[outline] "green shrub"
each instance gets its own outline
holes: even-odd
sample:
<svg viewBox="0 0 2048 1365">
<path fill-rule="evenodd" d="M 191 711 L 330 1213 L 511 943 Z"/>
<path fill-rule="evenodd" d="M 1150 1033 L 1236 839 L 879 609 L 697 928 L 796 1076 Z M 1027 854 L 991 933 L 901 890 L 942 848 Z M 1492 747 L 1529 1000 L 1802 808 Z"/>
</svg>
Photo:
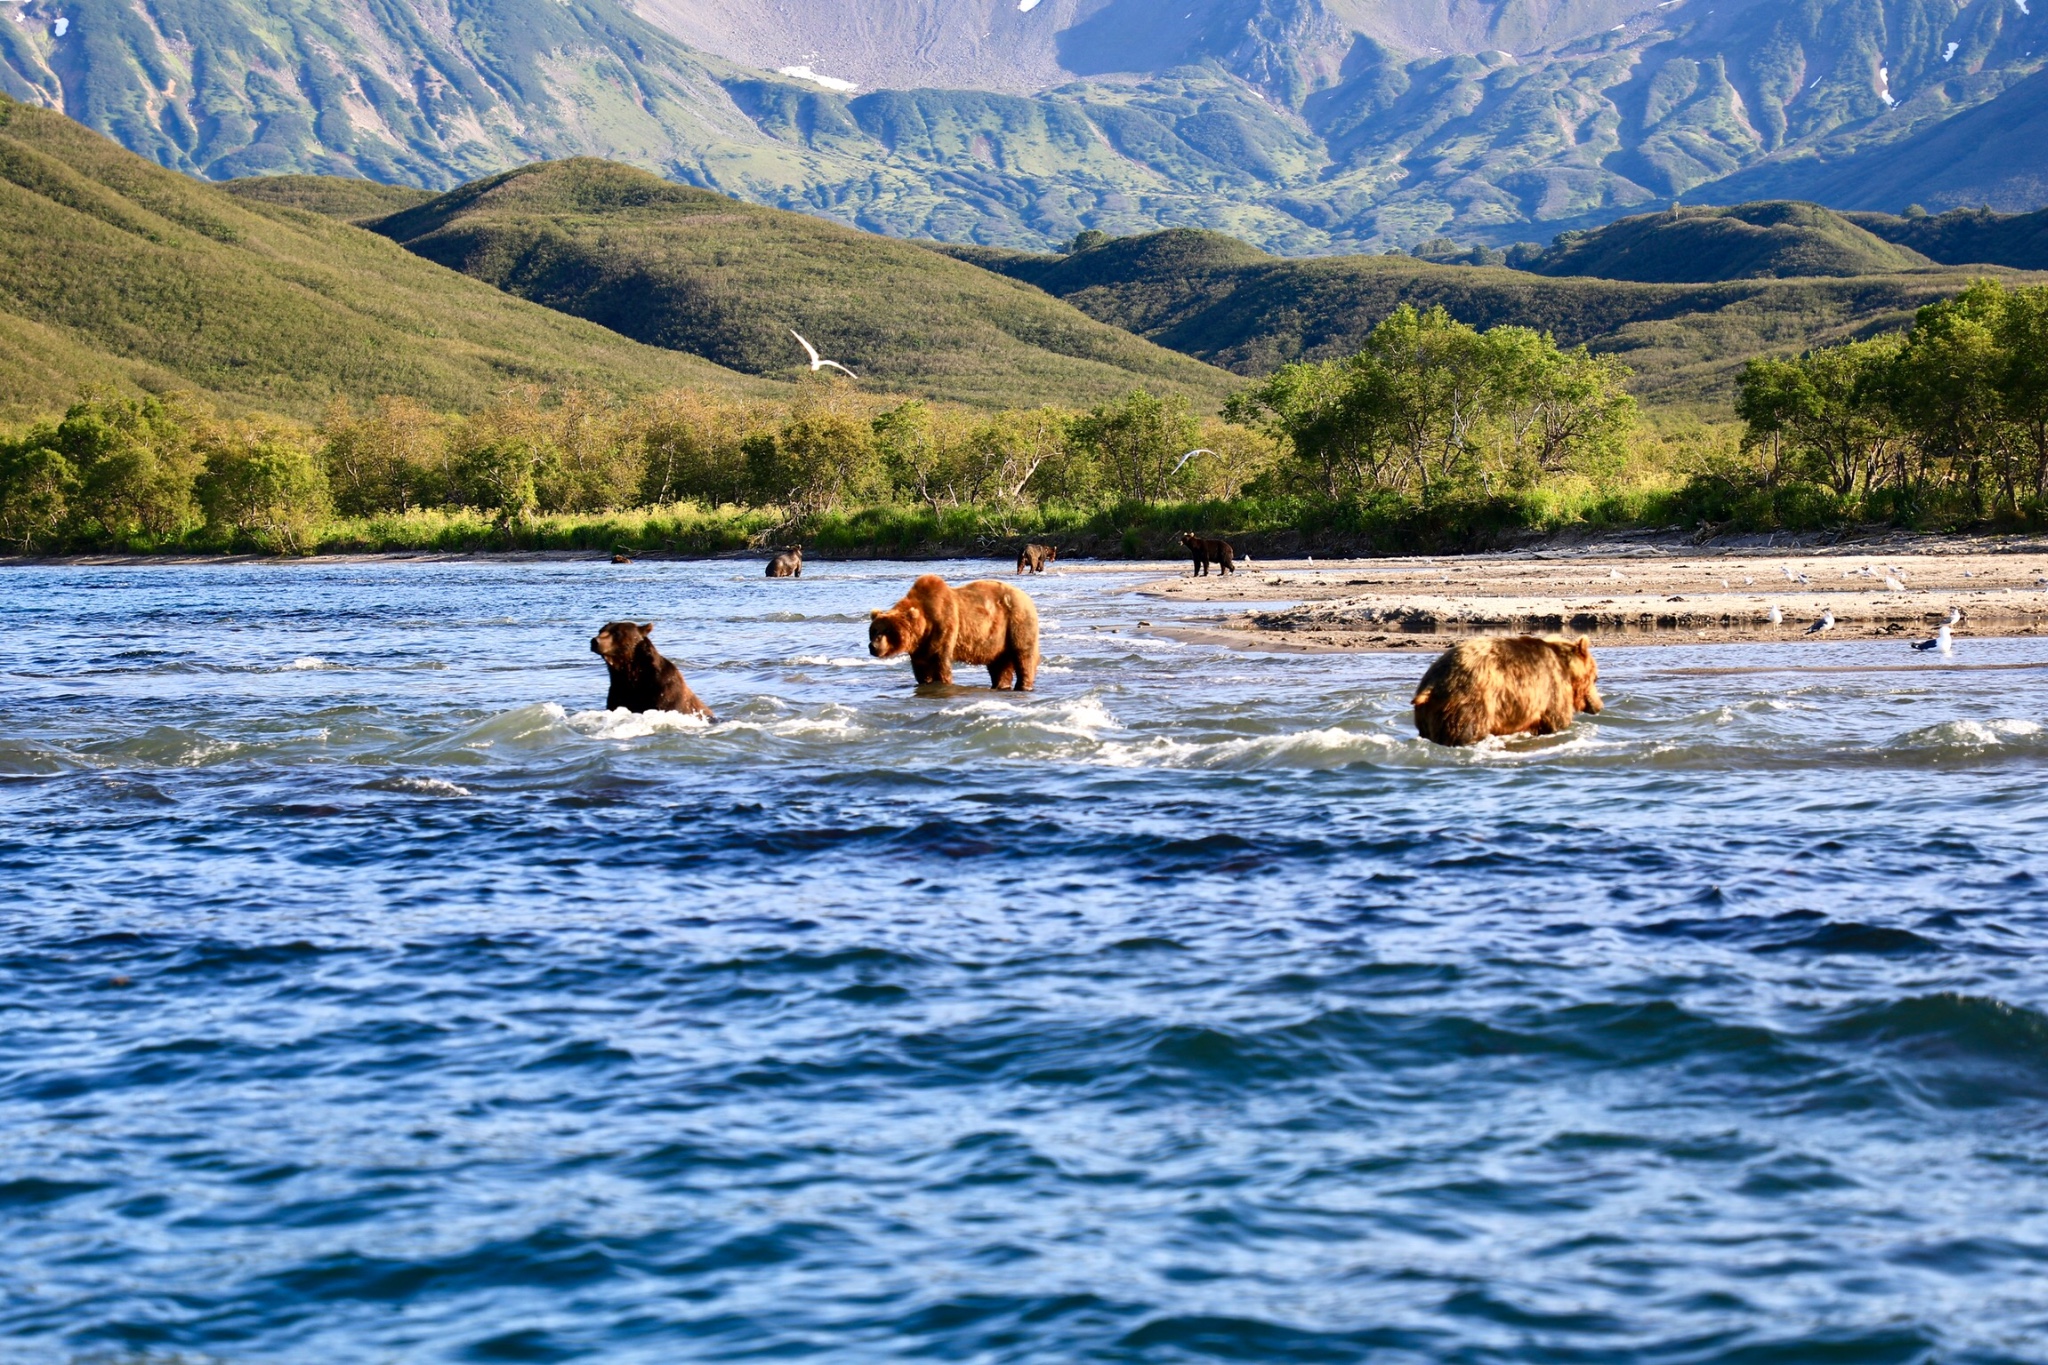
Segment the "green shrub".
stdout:
<svg viewBox="0 0 2048 1365">
<path fill-rule="evenodd" d="M 327 478 L 318 460 L 303 444 L 278 431 L 252 430 L 225 434 L 208 443 L 195 491 L 205 511 L 207 532 L 231 545 L 246 542 L 271 553 L 301 553 L 307 548 L 315 523 L 331 509 Z"/>
</svg>

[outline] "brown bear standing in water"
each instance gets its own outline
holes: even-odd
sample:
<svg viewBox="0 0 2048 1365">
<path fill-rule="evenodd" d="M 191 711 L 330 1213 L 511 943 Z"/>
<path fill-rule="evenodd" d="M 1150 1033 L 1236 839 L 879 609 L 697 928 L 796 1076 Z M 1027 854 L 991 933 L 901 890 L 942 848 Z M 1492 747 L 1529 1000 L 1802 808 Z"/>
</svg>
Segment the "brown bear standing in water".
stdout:
<svg viewBox="0 0 2048 1365">
<path fill-rule="evenodd" d="M 1224 540 L 1197 537 L 1191 532 L 1183 532 L 1180 537 L 1181 542 L 1192 558 L 1195 574 L 1205 575 L 1211 562 L 1216 563 L 1222 573 L 1234 573 L 1235 552 L 1232 546 Z"/>
<path fill-rule="evenodd" d="M 1585 636 L 1572 640 L 1526 637 L 1469 639 L 1454 646 L 1433 663 L 1421 681 L 1412 701 L 1419 735 L 1441 745 L 1469 745 L 1493 735 L 1550 734 L 1569 728 L 1576 712 L 1599 714 L 1603 705 L 1596 686 L 1598 670 Z"/>
<path fill-rule="evenodd" d="M 651 623 L 612 622 L 601 628 L 591 641 L 591 649 L 605 659 L 611 677 L 606 703 L 606 710 L 624 709 L 635 712 L 666 711 L 700 715 L 711 721 L 715 718 L 711 710 L 691 691 L 677 665 L 660 654 L 650 639 Z"/>
<path fill-rule="evenodd" d="M 1019 553 L 1016 571 L 1021 574 L 1027 571 L 1034 573 L 1043 573 L 1047 564 L 1056 559 L 1057 550 L 1055 545 L 1031 543 L 1025 545 Z"/>
<path fill-rule="evenodd" d="M 1029 596 L 1015 587 L 991 580 L 976 580 L 955 591 L 936 575 L 927 574 L 916 579 L 906 596 L 887 612 L 871 612 L 870 654 L 879 659 L 909 653 L 917 684 L 952 683 L 952 662 L 987 665 L 994 689 L 1033 690 L 1039 660 L 1037 611 Z"/>
<path fill-rule="evenodd" d="M 802 549 L 800 545 L 786 548 L 775 555 L 767 565 L 766 576 L 772 578 L 801 577 L 803 562 Z"/>
</svg>

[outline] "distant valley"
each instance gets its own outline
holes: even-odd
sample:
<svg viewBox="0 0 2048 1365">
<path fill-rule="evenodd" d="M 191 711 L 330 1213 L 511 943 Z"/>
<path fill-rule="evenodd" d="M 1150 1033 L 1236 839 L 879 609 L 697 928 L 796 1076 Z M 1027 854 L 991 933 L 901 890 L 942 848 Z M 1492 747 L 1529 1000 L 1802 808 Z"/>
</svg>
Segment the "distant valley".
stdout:
<svg viewBox="0 0 2048 1365">
<path fill-rule="evenodd" d="M 1568 5 L 1509 0 L 1181 0 L 1166 6 L 1134 0 L 883 0 L 857 6 L 794 5 L 781 0 L 225 0 L 199 7 L 154 0 L 29 0 L 0 7 L 0 90 L 67 113 L 163 166 L 214 179 L 277 173 L 341 174 L 439 189 L 534 161 L 588 154 L 637 165 L 672 180 L 893 235 L 1044 252 L 1091 228 L 1122 235 L 1178 226 L 1221 230 L 1282 255 L 1409 248 L 1438 236 L 1496 249 L 1684 202 L 1806 199 L 1857 211 L 2035 208 L 2048 201 L 2048 20 L 2017 0 L 1594 0 Z"/>
</svg>

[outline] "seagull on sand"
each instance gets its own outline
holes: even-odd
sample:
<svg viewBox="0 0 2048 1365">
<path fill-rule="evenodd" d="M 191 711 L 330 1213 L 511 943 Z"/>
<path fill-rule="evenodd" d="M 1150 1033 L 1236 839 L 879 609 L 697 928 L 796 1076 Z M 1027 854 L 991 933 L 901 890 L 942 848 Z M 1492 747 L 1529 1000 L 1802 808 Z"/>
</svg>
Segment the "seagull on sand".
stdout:
<svg viewBox="0 0 2048 1365">
<path fill-rule="evenodd" d="M 1952 626 L 1961 623 L 1965 618 L 1965 613 L 1958 607 L 1952 605 L 1949 610 L 1949 614 L 1946 624 Z"/>
<path fill-rule="evenodd" d="M 1905 586 L 1903 582 L 1895 577 L 1887 576 L 1885 580 L 1885 585 L 1888 591 L 1895 592 L 1901 592 L 1905 590 Z"/>
<path fill-rule="evenodd" d="M 1935 638 L 1913 643 L 1911 647 L 1917 651 L 1931 651 L 1936 650 L 1945 655 L 1953 654 L 1952 627 L 1946 623 L 1941 625 Z"/>
<path fill-rule="evenodd" d="M 791 329 L 791 334 L 800 344 L 809 357 L 809 369 L 814 373 L 825 367 L 835 368 L 846 374 L 851 378 L 858 379 L 857 375 L 842 364 L 836 361 L 822 358 L 816 348 L 800 334 Z"/>
<path fill-rule="evenodd" d="M 1781 609 L 1778 605 L 1773 604 L 1770 610 L 1768 618 L 1769 623 L 1773 626 L 1777 626 L 1783 623 L 1783 614 Z"/>
<path fill-rule="evenodd" d="M 1177 473 L 1194 456 L 1203 454 L 1214 455 L 1215 451 L 1204 448 L 1196 448 L 1184 453 L 1170 472 L 1168 478 Z"/>
<path fill-rule="evenodd" d="M 1804 633 L 1809 634 L 1819 633 L 1834 628 L 1836 623 L 1831 609 L 1825 607 L 1821 618 L 1808 627 Z"/>
</svg>

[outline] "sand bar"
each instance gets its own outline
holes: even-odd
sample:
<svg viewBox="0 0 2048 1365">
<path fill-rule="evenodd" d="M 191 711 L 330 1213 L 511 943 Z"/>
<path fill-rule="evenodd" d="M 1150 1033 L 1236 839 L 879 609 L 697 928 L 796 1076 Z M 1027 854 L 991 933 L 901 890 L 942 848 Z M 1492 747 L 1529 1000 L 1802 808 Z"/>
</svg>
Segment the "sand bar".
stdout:
<svg viewBox="0 0 2048 1365">
<path fill-rule="evenodd" d="M 1539 551 L 1499 555 L 1268 564 L 1228 576 L 1188 574 L 1143 585 L 1145 595 L 1242 609 L 1172 634 L 1226 645 L 1317 650 L 1437 648 L 1472 633 L 1584 633 L 1599 643 L 1636 645 L 1858 638 L 1929 638 L 1955 607 L 1965 613 L 1955 635 L 2008 636 L 2048 633 L 2048 553 L 1947 545 L 1916 553 L 1868 549 L 1806 550 L 1785 554 L 1673 552 L 1649 547 L 1616 553 Z M 1837 625 L 1816 635 L 1805 632 L 1829 610 Z M 1783 623 L 1768 621 L 1775 605 Z"/>
</svg>

